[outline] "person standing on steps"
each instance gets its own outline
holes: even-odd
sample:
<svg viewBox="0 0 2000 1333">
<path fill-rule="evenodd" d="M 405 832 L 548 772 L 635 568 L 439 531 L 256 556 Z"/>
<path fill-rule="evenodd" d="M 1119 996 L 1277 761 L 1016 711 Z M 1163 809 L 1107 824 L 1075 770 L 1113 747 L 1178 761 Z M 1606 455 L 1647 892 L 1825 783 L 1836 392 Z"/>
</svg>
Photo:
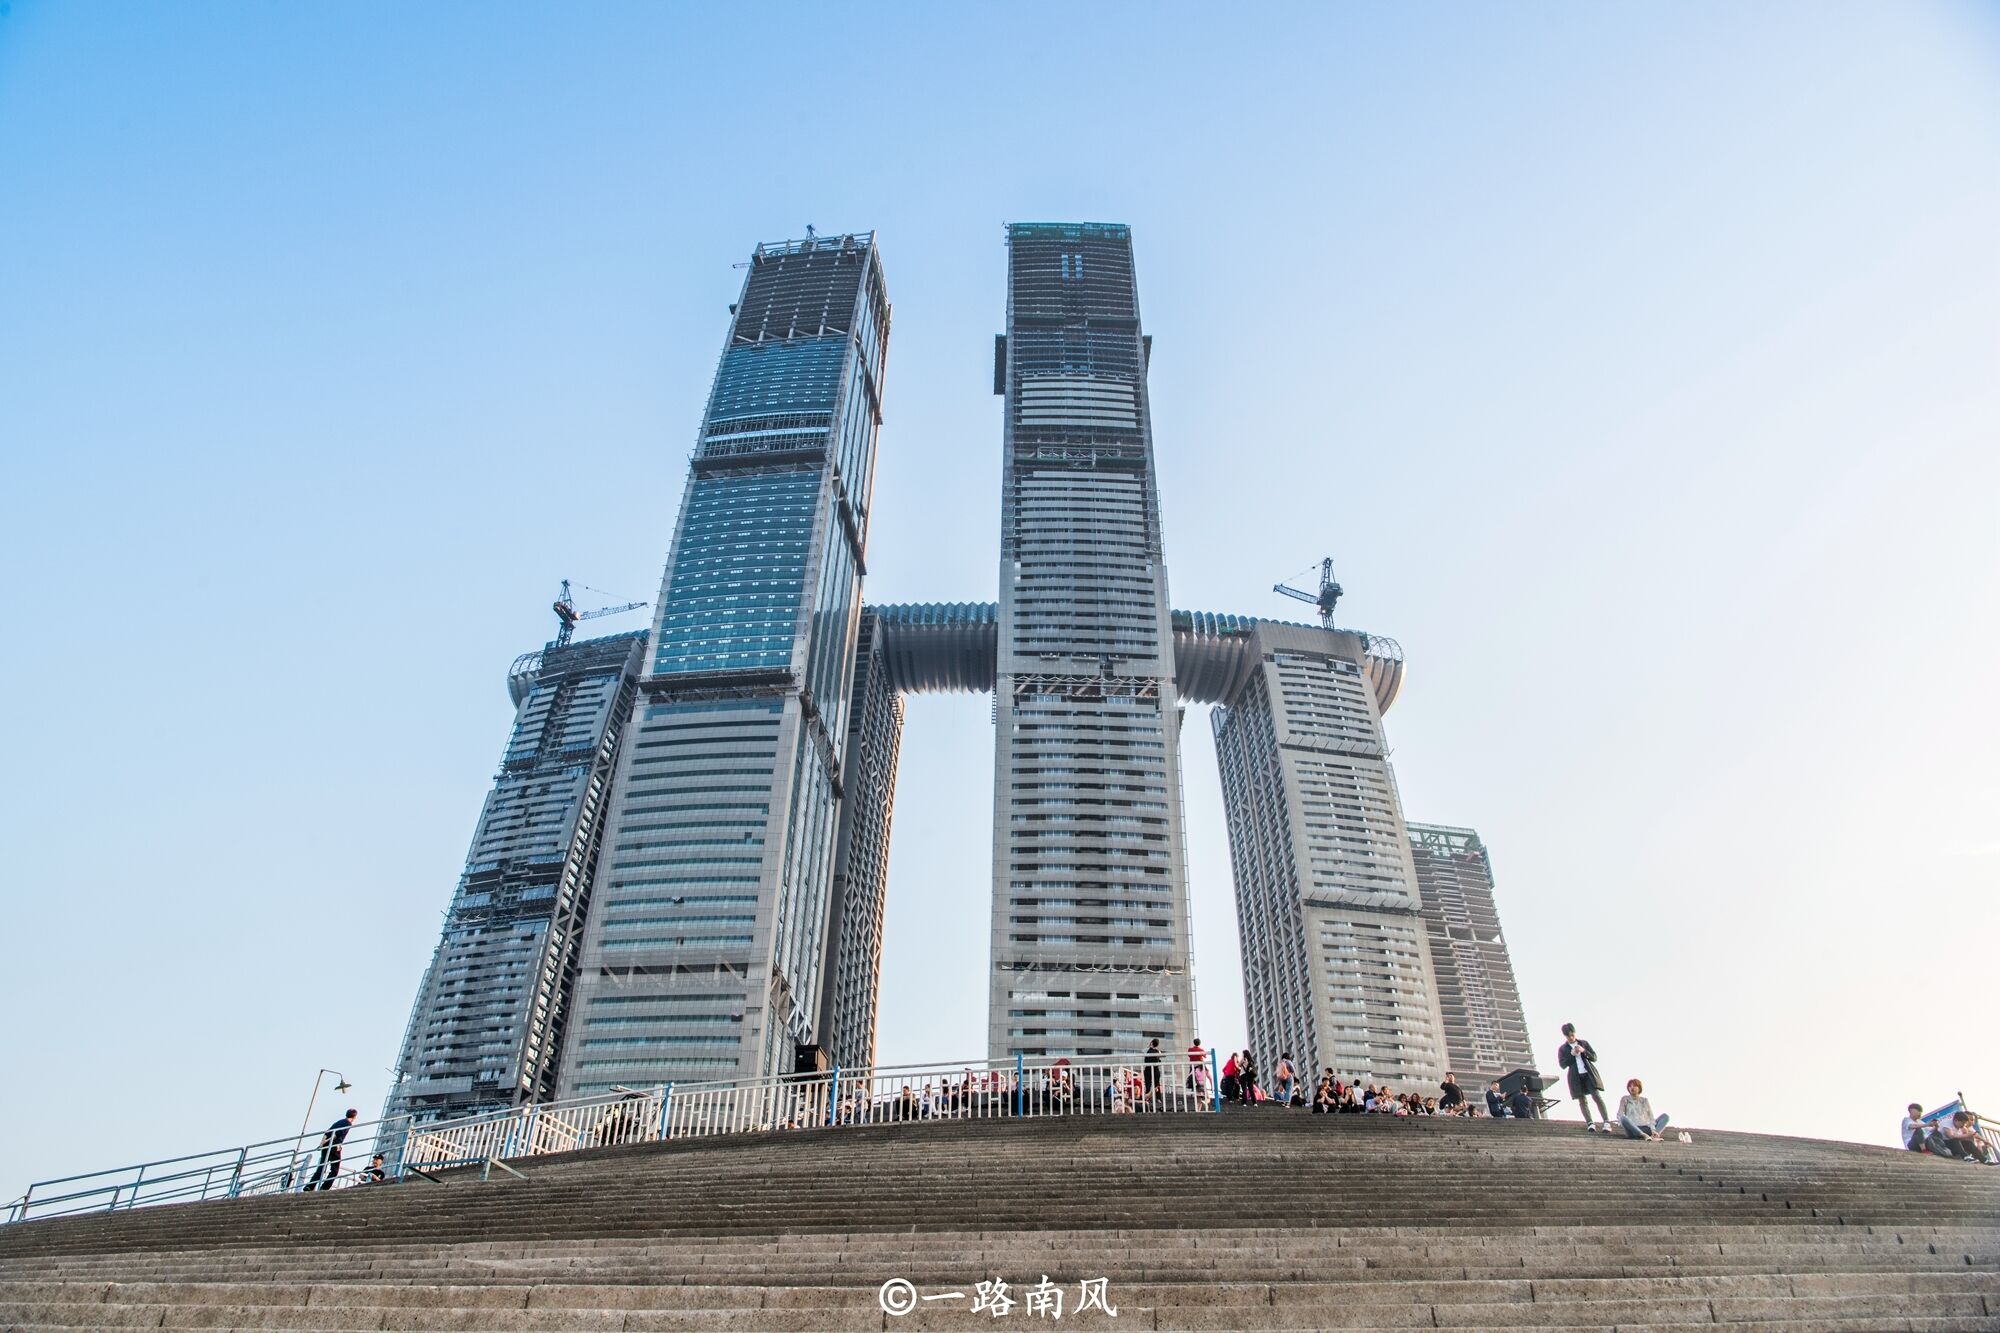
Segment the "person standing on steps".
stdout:
<svg viewBox="0 0 2000 1333">
<path fill-rule="evenodd" d="M 1273 1074 L 1273 1097 L 1280 1106 L 1289 1107 L 1292 1103 L 1296 1081 L 1296 1074 L 1289 1053 L 1281 1053 Z"/>
<path fill-rule="evenodd" d="M 1609 1131 L 1611 1123 L 1602 1095 L 1604 1085 L 1598 1069 L 1598 1057 L 1590 1043 L 1577 1036 L 1574 1023 L 1565 1023 L 1562 1028 L 1564 1043 L 1559 1052 L 1559 1063 L 1566 1072 L 1570 1096 L 1579 1103 L 1587 1131 L 1597 1131 L 1600 1121 L 1605 1131 Z M 1593 1121 L 1590 1113 L 1592 1100 L 1596 1106 L 1597 1120 Z"/>
<path fill-rule="evenodd" d="M 1502 1094 L 1500 1082 L 1496 1080 L 1489 1083 L 1485 1096 L 1488 1117 L 1495 1119 L 1506 1118 L 1508 1113 L 1505 1099 Z"/>
<path fill-rule="evenodd" d="M 1146 1109 L 1153 1109 L 1160 1091 L 1160 1070 L 1162 1059 L 1160 1040 L 1156 1037 L 1150 1041 L 1143 1058 L 1143 1096 L 1140 1104 Z"/>
<path fill-rule="evenodd" d="M 1187 1083 L 1198 1101 L 1206 1101 L 1208 1097 L 1209 1071 L 1209 1055 L 1197 1035 L 1187 1053 L 1190 1066 Z"/>
<path fill-rule="evenodd" d="M 315 1189 L 330 1190 L 339 1174 L 345 1139 L 358 1118 L 358 1109 L 350 1108 L 341 1119 L 335 1121 L 323 1134 L 318 1146 L 319 1156 L 316 1170 L 304 1188 L 305 1193 Z"/>
<path fill-rule="evenodd" d="M 1239 1099 L 1245 1107 L 1254 1106 L 1257 1099 L 1256 1067 L 1251 1052 L 1247 1049 L 1239 1054 L 1237 1061 L 1237 1083 Z"/>
<path fill-rule="evenodd" d="M 1663 1141 L 1663 1132 L 1670 1118 L 1664 1113 L 1655 1117 L 1651 1109 L 1649 1099 L 1644 1096 L 1642 1080 L 1635 1078 L 1627 1081 L 1625 1097 L 1621 1098 L 1618 1110 L 1618 1123 L 1629 1138 L 1656 1142 Z"/>
</svg>

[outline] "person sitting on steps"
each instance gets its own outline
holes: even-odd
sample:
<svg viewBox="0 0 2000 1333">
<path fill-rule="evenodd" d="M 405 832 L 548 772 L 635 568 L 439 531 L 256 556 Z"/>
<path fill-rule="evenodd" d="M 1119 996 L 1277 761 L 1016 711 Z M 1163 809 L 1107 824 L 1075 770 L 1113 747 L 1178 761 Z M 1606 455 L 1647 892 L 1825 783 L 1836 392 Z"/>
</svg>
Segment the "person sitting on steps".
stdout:
<svg viewBox="0 0 2000 1333">
<path fill-rule="evenodd" d="M 1945 1152 L 1965 1160 L 1983 1164 L 1999 1164 L 1992 1148 L 1978 1132 L 1976 1117 L 1970 1111 L 1958 1110 L 1940 1130 Z"/>
<path fill-rule="evenodd" d="M 1641 1079 L 1633 1078 L 1626 1084 L 1626 1094 L 1619 1103 L 1617 1119 L 1628 1138 L 1658 1142 L 1663 1141 L 1663 1132 L 1669 1122 L 1669 1117 L 1664 1113 L 1654 1116 L 1648 1099 L 1643 1094 L 1643 1085 Z"/>
</svg>

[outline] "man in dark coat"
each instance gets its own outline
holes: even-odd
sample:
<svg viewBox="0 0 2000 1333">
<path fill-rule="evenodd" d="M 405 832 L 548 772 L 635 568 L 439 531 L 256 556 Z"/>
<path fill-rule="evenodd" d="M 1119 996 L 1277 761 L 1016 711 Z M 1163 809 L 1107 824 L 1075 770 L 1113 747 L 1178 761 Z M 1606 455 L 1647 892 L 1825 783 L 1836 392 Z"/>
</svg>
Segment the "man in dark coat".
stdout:
<svg viewBox="0 0 2000 1333">
<path fill-rule="evenodd" d="M 318 1146 L 319 1154 L 317 1169 L 304 1187 L 305 1191 L 333 1189 L 340 1172 L 344 1143 L 358 1116 L 358 1108 L 349 1108 L 341 1119 L 335 1121 L 323 1134 Z"/>
<path fill-rule="evenodd" d="M 1577 1036 L 1574 1024 L 1565 1023 L 1562 1028 L 1564 1043 L 1559 1052 L 1559 1062 L 1566 1072 L 1570 1096 L 1579 1102 L 1587 1131 L 1597 1131 L 1601 1126 L 1607 1133 L 1612 1126 L 1602 1095 L 1604 1085 L 1598 1069 L 1598 1058 L 1591 1044 Z M 1597 1109 L 1597 1121 L 1593 1121 L 1590 1113 L 1592 1100 Z"/>
</svg>

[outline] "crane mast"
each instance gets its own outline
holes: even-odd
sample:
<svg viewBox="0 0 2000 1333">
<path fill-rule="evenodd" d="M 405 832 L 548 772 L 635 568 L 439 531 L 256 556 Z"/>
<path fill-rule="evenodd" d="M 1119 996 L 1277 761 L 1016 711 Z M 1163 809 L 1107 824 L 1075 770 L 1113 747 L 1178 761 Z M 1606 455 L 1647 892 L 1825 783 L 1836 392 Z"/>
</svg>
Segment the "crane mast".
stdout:
<svg viewBox="0 0 2000 1333">
<path fill-rule="evenodd" d="M 650 604 L 645 601 L 636 601 L 579 612 L 573 602 L 570 581 L 564 578 L 558 599 L 551 606 L 559 621 L 559 628 L 555 643 L 556 648 L 570 644 L 575 625 L 580 622 L 642 608 Z"/>
<path fill-rule="evenodd" d="M 1319 585 L 1316 592 L 1304 590 L 1283 582 L 1274 585 L 1274 591 L 1291 598 L 1313 604 L 1318 608 L 1321 626 L 1332 629 L 1335 608 L 1344 590 L 1334 577 L 1332 556 L 1327 556 L 1319 564 Z"/>
</svg>

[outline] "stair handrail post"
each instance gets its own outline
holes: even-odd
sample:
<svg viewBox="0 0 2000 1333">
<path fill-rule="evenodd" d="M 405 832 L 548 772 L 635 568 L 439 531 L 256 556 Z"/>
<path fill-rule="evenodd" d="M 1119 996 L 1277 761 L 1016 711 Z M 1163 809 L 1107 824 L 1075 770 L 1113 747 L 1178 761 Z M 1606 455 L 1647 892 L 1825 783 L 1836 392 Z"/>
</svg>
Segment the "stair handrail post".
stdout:
<svg viewBox="0 0 2000 1333">
<path fill-rule="evenodd" d="M 1210 1083 L 1212 1094 L 1212 1110 L 1218 1113 L 1221 1111 L 1222 1099 L 1220 1090 L 1219 1071 L 1219 1059 L 1217 1050 L 1211 1049 L 1208 1054 L 1209 1058 L 1211 1078 Z"/>
<path fill-rule="evenodd" d="M 674 1086 L 673 1082 L 668 1082 L 662 1085 L 661 1102 L 658 1131 L 658 1138 L 663 1140 L 668 1137 L 670 1122 L 670 1111 Z"/>
<path fill-rule="evenodd" d="M 1015 1077 L 1015 1117 L 1019 1119 L 1024 1113 L 1024 1058 L 1022 1053 L 1017 1050 Z"/>
<path fill-rule="evenodd" d="M 230 1181 L 227 1190 L 227 1197 L 234 1199 L 240 1197 L 243 1175 L 247 1159 L 248 1149 L 247 1145 L 238 1150 L 237 1158 L 234 1164 Z"/>
<path fill-rule="evenodd" d="M 147 1164 L 141 1164 L 138 1168 L 131 1186 L 132 1194 L 126 1205 L 128 1210 L 136 1206 L 144 1176 Z"/>
<path fill-rule="evenodd" d="M 531 1103 L 527 1109 L 525 1131 L 527 1156 L 539 1155 L 539 1147 L 536 1135 L 536 1131 L 540 1107 L 539 1103 Z"/>
<path fill-rule="evenodd" d="M 838 1124 L 837 1113 L 840 1080 L 842 1071 L 840 1066 L 836 1065 L 832 1070 L 824 1124 L 833 1125 Z"/>
</svg>

